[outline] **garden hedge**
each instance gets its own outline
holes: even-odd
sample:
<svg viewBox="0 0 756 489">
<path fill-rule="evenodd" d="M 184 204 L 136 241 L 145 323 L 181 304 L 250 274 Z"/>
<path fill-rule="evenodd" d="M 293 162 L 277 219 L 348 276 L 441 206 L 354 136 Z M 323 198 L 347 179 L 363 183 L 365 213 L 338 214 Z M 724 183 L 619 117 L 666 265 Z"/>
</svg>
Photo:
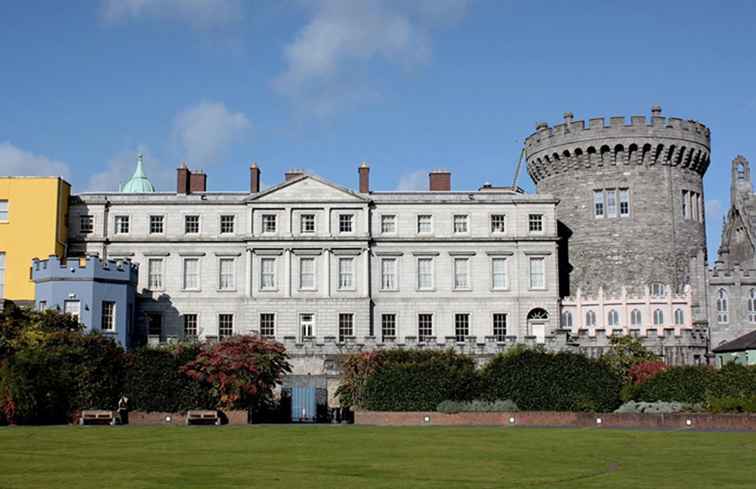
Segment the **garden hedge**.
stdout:
<svg viewBox="0 0 756 489">
<path fill-rule="evenodd" d="M 756 396 L 756 367 L 747 367 L 742 365 L 730 364 L 719 370 L 706 366 L 687 366 L 673 367 L 654 376 L 637 387 L 634 396 L 635 400 L 648 402 L 661 401 L 673 401 L 697 404 L 713 402 L 720 398 L 741 399 L 747 399 Z"/>
<path fill-rule="evenodd" d="M 470 357 L 450 350 L 444 351 L 412 350 L 390 350 L 379 353 L 381 366 L 368 377 L 361 397 L 364 409 L 383 411 L 433 411 L 443 401 L 472 401 L 479 392 L 479 380 L 474 360 Z"/>
<path fill-rule="evenodd" d="M 511 399 L 522 410 L 585 411 L 612 411 L 620 405 L 620 391 L 622 383 L 622 377 L 602 361 L 594 360 L 580 354 L 563 352 L 555 353 L 529 349 L 517 349 L 510 352 L 497 355 L 481 371 L 482 395 L 486 400 Z"/>
</svg>

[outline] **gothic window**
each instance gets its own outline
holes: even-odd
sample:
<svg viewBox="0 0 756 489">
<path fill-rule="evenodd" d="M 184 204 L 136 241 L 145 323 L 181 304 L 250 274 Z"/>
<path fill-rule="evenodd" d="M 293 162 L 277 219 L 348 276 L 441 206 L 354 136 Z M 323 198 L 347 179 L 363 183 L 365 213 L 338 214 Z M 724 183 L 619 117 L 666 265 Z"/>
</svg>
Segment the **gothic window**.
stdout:
<svg viewBox="0 0 756 489">
<path fill-rule="evenodd" d="M 631 324 L 633 326 L 639 326 L 642 324 L 642 320 L 641 311 L 638 309 L 633 309 L 630 314 Z"/>
<path fill-rule="evenodd" d="M 748 314 L 750 322 L 756 322 L 756 289 L 751 289 L 750 292 L 748 304 Z"/>
<path fill-rule="evenodd" d="M 564 311 L 562 312 L 561 321 L 561 327 L 564 329 L 568 329 L 572 328 L 572 315 L 570 311 Z"/>
<path fill-rule="evenodd" d="M 596 315 L 594 311 L 590 310 L 586 312 L 585 321 L 585 326 L 588 327 L 595 327 L 596 323 Z"/>
<path fill-rule="evenodd" d="M 718 291 L 717 306 L 717 319 L 719 323 L 728 323 L 728 298 L 727 293 L 725 289 L 721 289 Z"/>
<path fill-rule="evenodd" d="M 660 309 L 656 309 L 653 314 L 654 324 L 654 325 L 659 326 L 663 324 L 664 322 L 664 318 L 663 311 Z"/>
<path fill-rule="evenodd" d="M 677 308 L 674 313 L 674 317 L 675 325 L 683 325 L 684 321 L 684 314 L 682 309 L 678 308 Z"/>
<path fill-rule="evenodd" d="M 655 297 L 662 297 L 666 295 L 666 288 L 664 284 L 657 282 L 651 284 L 651 295 Z"/>
<path fill-rule="evenodd" d="M 608 312 L 607 322 L 608 326 L 613 327 L 618 326 L 619 324 L 619 315 L 617 311 L 618 310 L 612 309 Z"/>
</svg>

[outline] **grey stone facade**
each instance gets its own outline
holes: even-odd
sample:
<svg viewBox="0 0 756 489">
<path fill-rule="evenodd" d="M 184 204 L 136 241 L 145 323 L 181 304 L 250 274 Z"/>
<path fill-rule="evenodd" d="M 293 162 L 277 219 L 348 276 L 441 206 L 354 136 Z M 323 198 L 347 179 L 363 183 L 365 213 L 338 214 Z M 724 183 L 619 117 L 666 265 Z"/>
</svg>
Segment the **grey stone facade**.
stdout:
<svg viewBox="0 0 756 489">
<path fill-rule="evenodd" d="M 703 176 L 709 164 L 710 130 L 698 122 L 662 117 L 659 107 L 653 107 L 651 119 L 634 115 L 628 124 L 624 117 L 596 118 L 588 122 L 574 121 L 571 114 L 565 114 L 564 123 L 551 127 L 543 123 L 526 139 L 525 150 L 529 173 L 539 192 L 555 196 L 559 201 L 557 213 L 562 240 L 560 288 L 563 296 L 574 295 L 579 287 L 584 293 L 593 294 L 600 288 L 611 294 L 617 294 L 623 286 L 631 293 L 642 293 L 643 287 L 658 284 L 682 293 L 685 285 L 692 285 L 696 319 L 705 319 L 704 303 L 706 249 L 703 186 Z M 603 198 L 603 215 L 598 215 L 596 198 Z M 620 213 L 621 195 L 627 203 Z"/>
</svg>

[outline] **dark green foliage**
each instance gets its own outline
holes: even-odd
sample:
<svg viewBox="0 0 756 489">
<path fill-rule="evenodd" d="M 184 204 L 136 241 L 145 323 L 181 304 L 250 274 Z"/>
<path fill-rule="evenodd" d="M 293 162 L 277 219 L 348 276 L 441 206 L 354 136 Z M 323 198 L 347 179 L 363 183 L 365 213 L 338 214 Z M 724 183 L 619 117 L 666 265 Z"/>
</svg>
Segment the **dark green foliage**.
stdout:
<svg viewBox="0 0 756 489">
<path fill-rule="evenodd" d="M 384 411 L 434 411 L 440 402 L 447 400 L 462 401 L 472 401 L 479 393 L 479 382 L 473 358 L 452 351 L 404 350 L 381 351 L 381 366 L 372 373 L 365 383 L 364 392 L 360 395 L 366 409 Z"/>
<path fill-rule="evenodd" d="M 710 367 L 698 366 L 684 366 L 671 368 L 651 378 L 639 386 L 635 394 L 635 400 L 648 402 L 663 401 L 674 401 L 688 403 L 701 403 L 705 401 L 706 393 L 714 387 L 717 375 L 717 371 Z"/>
<path fill-rule="evenodd" d="M 735 396 L 709 397 L 705 405 L 707 411 L 714 413 L 756 413 L 756 395 L 749 396 Z"/>
<path fill-rule="evenodd" d="M 203 408 L 210 409 L 215 408 L 217 401 L 210 393 L 207 387 L 180 372 L 181 367 L 195 359 L 200 349 L 198 345 L 180 345 L 170 349 L 159 349 L 145 348 L 129 353 L 129 364 L 126 380 L 125 394 L 129 399 L 129 409 L 156 412 L 181 412 L 191 409 Z"/>
<path fill-rule="evenodd" d="M 621 376 L 601 361 L 592 360 L 580 354 L 568 353 L 550 353 L 538 350 L 518 349 L 510 353 L 498 355 L 482 369 L 481 378 L 484 397 L 490 400 L 501 399 L 511 399 L 522 410 L 585 411 L 612 411 L 620 405 Z"/>
</svg>

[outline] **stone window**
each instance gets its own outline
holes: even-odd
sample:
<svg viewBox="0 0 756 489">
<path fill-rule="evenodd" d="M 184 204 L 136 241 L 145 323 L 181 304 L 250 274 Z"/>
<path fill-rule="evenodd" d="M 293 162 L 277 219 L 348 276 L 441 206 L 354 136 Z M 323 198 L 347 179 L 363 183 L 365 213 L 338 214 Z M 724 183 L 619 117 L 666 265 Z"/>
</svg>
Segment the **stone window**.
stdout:
<svg viewBox="0 0 756 489">
<path fill-rule="evenodd" d="M 561 317 L 561 328 L 566 329 L 571 329 L 573 324 L 572 315 L 570 311 L 563 311 Z"/>
<path fill-rule="evenodd" d="M 612 309 L 608 312 L 607 319 L 607 325 L 610 327 L 615 327 L 619 325 L 619 315 L 617 310 L 613 309 Z"/>
<path fill-rule="evenodd" d="M 718 323 L 728 323 L 728 295 L 726 289 L 719 289 L 718 294 L 716 305 L 717 307 L 717 319 Z"/>
<path fill-rule="evenodd" d="M 397 290 L 397 258 L 381 258 L 381 290 Z"/>
<path fill-rule="evenodd" d="M 421 290 L 430 290 L 434 288 L 433 271 L 433 259 L 429 257 L 425 257 L 417 259 L 417 288 Z"/>
<path fill-rule="evenodd" d="M 339 233 L 353 233 L 353 214 L 339 214 Z"/>
<path fill-rule="evenodd" d="M 605 213 L 604 210 L 604 194 L 603 190 L 594 190 L 594 216 L 598 218 L 603 218 Z"/>
<path fill-rule="evenodd" d="M 275 233 L 277 226 L 277 216 L 274 214 L 263 214 L 262 217 L 262 233 Z"/>
<path fill-rule="evenodd" d="M 606 192 L 606 213 L 609 218 L 617 217 L 617 210 L 616 193 L 615 189 L 607 189 Z"/>
<path fill-rule="evenodd" d="M 150 290 L 163 290 L 163 264 L 164 262 L 162 258 L 149 258 L 147 263 L 148 273 L 148 283 L 147 288 Z"/>
<path fill-rule="evenodd" d="M 184 338 L 187 339 L 196 339 L 198 334 L 198 318 L 197 314 L 183 314 Z"/>
<path fill-rule="evenodd" d="M 502 214 L 496 215 L 491 215 L 491 233 L 506 233 L 506 216 Z"/>
<path fill-rule="evenodd" d="M 0 200 L 0 222 L 6 222 L 9 220 L 8 201 L 6 200 Z"/>
<path fill-rule="evenodd" d="M 505 342 L 507 333 L 507 313 L 493 313 L 493 335 L 497 342 Z"/>
<path fill-rule="evenodd" d="M 638 309 L 633 309 L 630 314 L 631 324 L 633 326 L 641 326 L 642 322 L 642 318 L 641 311 Z"/>
<path fill-rule="evenodd" d="M 456 342 L 464 342 L 469 334 L 470 319 L 470 315 L 466 313 L 456 313 L 455 316 L 455 338 Z"/>
<path fill-rule="evenodd" d="M 433 315 L 425 313 L 426 314 L 418 314 L 418 340 L 421 342 L 425 342 L 429 337 L 433 336 Z"/>
<path fill-rule="evenodd" d="M 300 229 L 301 233 L 307 234 L 314 233 L 316 228 L 315 227 L 315 214 L 303 214 L 300 218 Z"/>
<path fill-rule="evenodd" d="M 354 315 L 351 313 L 339 313 L 338 322 L 339 320 L 339 335 L 338 342 L 343 343 L 347 337 L 354 337 Z"/>
<path fill-rule="evenodd" d="M 116 303 L 111 301 L 102 301 L 101 320 L 101 331 L 115 331 L 116 329 L 115 318 L 116 320 Z"/>
<path fill-rule="evenodd" d="M 381 234 L 392 234 L 396 232 L 396 215 L 381 215 Z"/>
<path fill-rule="evenodd" d="M 454 289 L 458 290 L 470 289 L 470 258 L 455 258 L 453 263 L 454 267 Z"/>
<path fill-rule="evenodd" d="M 221 340 L 228 337 L 232 336 L 234 333 L 234 318 L 233 314 L 218 314 L 218 336 Z"/>
<path fill-rule="evenodd" d="M 353 272 L 354 259 L 341 257 L 338 261 L 338 288 L 342 290 L 350 290 L 354 288 L 354 270 Z"/>
<path fill-rule="evenodd" d="M 233 234 L 235 229 L 235 215 L 221 215 L 220 218 L 220 234 Z"/>
<path fill-rule="evenodd" d="M 749 321 L 756 324 L 756 289 L 750 289 L 749 295 L 748 306 L 748 313 Z"/>
<path fill-rule="evenodd" d="M 537 289 L 541 290 L 546 288 L 545 277 L 545 257 L 530 257 L 529 262 L 529 289 Z"/>
<path fill-rule="evenodd" d="M 129 225 L 129 216 L 115 216 L 115 234 L 128 234 L 130 226 Z"/>
<path fill-rule="evenodd" d="M 200 217 L 197 215 L 186 215 L 185 218 L 185 234 L 195 234 L 199 233 L 200 227 Z"/>
<path fill-rule="evenodd" d="M 419 215 L 417 218 L 417 232 L 420 234 L 427 234 L 432 232 L 432 215 Z"/>
<path fill-rule="evenodd" d="M 200 290 L 200 281 L 199 258 L 185 258 L 183 265 L 183 290 Z"/>
<path fill-rule="evenodd" d="M 529 232 L 535 232 L 535 233 L 543 231 L 543 214 L 529 214 L 529 222 L 528 220 L 529 228 Z"/>
<path fill-rule="evenodd" d="M 492 288 L 496 290 L 502 290 L 507 288 L 507 259 L 503 257 L 494 257 L 492 260 Z"/>
<path fill-rule="evenodd" d="M 261 266 L 260 285 L 261 289 L 266 290 L 270 290 L 275 289 L 276 285 L 275 273 L 275 269 L 276 259 L 272 257 L 265 257 L 261 259 Z"/>
<path fill-rule="evenodd" d="M 299 279 L 300 289 L 309 290 L 315 290 L 316 286 L 315 273 L 315 259 L 310 257 L 302 257 L 299 262 L 300 267 L 299 274 Z"/>
<path fill-rule="evenodd" d="M 683 219 L 690 219 L 690 209 L 689 192 L 686 190 L 682 190 L 681 201 L 682 209 L 682 215 Z"/>
<path fill-rule="evenodd" d="M 93 233 L 94 229 L 94 216 L 90 215 L 80 215 L 80 234 L 89 234 Z"/>
<path fill-rule="evenodd" d="M 469 216 L 465 215 L 453 215 L 453 230 L 455 234 L 463 234 L 469 232 Z"/>
<path fill-rule="evenodd" d="M 164 233 L 164 216 L 160 215 L 151 215 L 149 225 L 149 234 L 160 234 Z"/>
<path fill-rule="evenodd" d="M 653 315 L 654 325 L 659 326 L 664 324 L 664 318 L 663 311 L 660 309 L 655 309 Z"/>
<path fill-rule="evenodd" d="M 630 215 L 629 189 L 619 189 L 619 215 L 622 217 L 626 217 Z"/>
<path fill-rule="evenodd" d="M 235 260 L 232 258 L 221 258 L 219 261 L 219 290 L 233 290 L 236 288 L 235 281 Z"/>
<path fill-rule="evenodd" d="M 596 325 L 596 315 L 594 311 L 590 310 L 586 312 L 585 321 L 585 326 L 588 327 L 595 327 Z"/>
<path fill-rule="evenodd" d="M 259 317 L 259 321 L 260 335 L 264 337 L 275 337 L 275 313 L 261 313 Z"/>
<path fill-rule="evenodd" d="M 678 308 L 674 310 L 674 317 L 675 325 L 681 326 L 684 322 L 684 314 L 682 309 Z"/>
<path fill-rule="evenodd" d="M 382 314 L 381 319 L 381 327 L 382 337 L 384 341 L 388 338 L 396 338 L 396 314 Z"/>
</svg>

